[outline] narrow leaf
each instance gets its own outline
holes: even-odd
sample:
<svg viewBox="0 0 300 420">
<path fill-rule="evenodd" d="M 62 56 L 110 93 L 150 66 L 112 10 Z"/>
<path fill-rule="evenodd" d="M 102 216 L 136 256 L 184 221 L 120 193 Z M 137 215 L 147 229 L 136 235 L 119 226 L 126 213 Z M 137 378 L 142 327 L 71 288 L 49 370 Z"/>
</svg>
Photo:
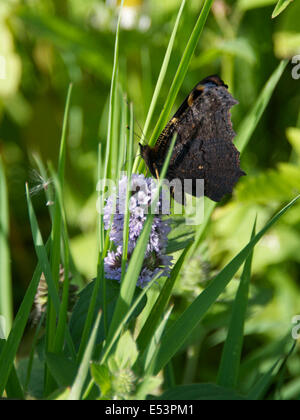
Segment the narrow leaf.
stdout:
<svg viewBox="0 0 300 420">
<path fill-rule="evenodd" d="M 253 254 L 253 249 L 246 260 L 233 308 L 228 333 L 224 346 L 221 362 L 218 375 L 218 385 L 229 388 L 234 388 L 237 383 L 240 363 L 243 343 L 244 330 L 244 326 L 247 310 L 249 289 L 251 276 L 251 269 Z M 253 239 L 255 235 L 256 219 L 255 221 L 251 237 Z"/>
<path fill-rule="evenodd" d="M 0 316 L 3 316 L 5 320 L 6 334 L 8 334 L 11 328 L 13 315 L 12 306 L 12 297 L 11 274 L 10 261 L 9 238 L 9 220 L 8 197 L 6 180 L 2 158 L 0 155 L 0 291 L 1 289 L 0 298 Z"/>
<path fill-rule="evenodd" d="M 197 326 L 203 317 L 219 296 L 224 290 L 235 274 L 247 258 L 254 247 L 263 236 L 289 208 L 293 206 L 300 197 L 299 195 L 293 200 L 268 222 L 265 226 L 242 250 L 215 278 L 210 284 L 195 300 L 184 312 L 170 328 L 163 337 L 160 347 L 155 371 L 156 375 L 175 354 L 180 348 L 191 333 Z"/>
<path fill-rule="evenodd" d="M 201 35 L 204 26 L 214 0 L 206 0 L 203 6 L 199 17 L 196 23 L 181 59 L 176 74 L 174 78 L 168 95 L 164 104 L 164 107 L 160 115 L 159 119 L 153 132 L 150 140 L 148 145 L 153 145 L 156 140 L 166 124 L 170 113 L 173 106 L 179 90 L 182 84 L 188 70 L 188 68 Z"/>
<path fill-rule="evenodd" d="M 0 396 L 2 396 L 10 373 L 13 366 L 17 351 L 21 341 L 29 316 L 36 292 L 40 279 L 42 271 L 41 267 L 39 264 L 36 269 L 30 284 L 17 314 L 14 321 L 12 329 L 4 346 L 0 355 Z"/>
<path fill-rule="evenodd" d="M 278 66 L 265 85 L 259 97 L 254 106 L 248 115 L 247 115 L 238 128 L 238 133 L 235 142 L 238 149 L 242 152 L 249 141 L 259 122 L 269 102 L 274 90 L 278 83 L 288 63 L 288 60 L 282 60 Z"/>
<path fill-rule="evenodd" d="M 272 18 L 275 18 L 284 11 L 293 0 L 279 0 L 272 14 Z"/>
<path fill-rule="evenodd" d="M 185 4 L 187 0 L 183 0 L 181 4 L 171 36 L 169 42 L 165 55 L 160 71 L 156 85 L 148 112 L 145 123 L 143 131 L 143 137 L 147 138 L 149 128 L 153 115 L 156 104 L 164 81 L 166 76 L 171 55 L 174 45 L 175 39 L 180 21 Z M 133 171 L 134 173 L 137 171 L 138 165 L 140 159 L 136 158 Z"/>
<path fill-rule="evenodd" d="M 85 350 L 84 355 L 77 374 L 76 378 L 72 387 L 69 395 L 68 400 L 80 400 L 83 388 L 88 374 L 89 368 L 93 353 L 98 329 L 100 323 L 101 315 L 100 311 L 96 320 L 87 346 Z"/>
<path fill-rule="evenodd" d="M 163 288 L 146 321 L 137 339 L 138 348 L 142 353 L 152 338 L 164 312 L 169 300 L 176 280 L 178 276 L 189 248 L 188 246 L 181 255 L 176 264 L 172 270 L 170 277 L 166 281 Z"/>
</svg>

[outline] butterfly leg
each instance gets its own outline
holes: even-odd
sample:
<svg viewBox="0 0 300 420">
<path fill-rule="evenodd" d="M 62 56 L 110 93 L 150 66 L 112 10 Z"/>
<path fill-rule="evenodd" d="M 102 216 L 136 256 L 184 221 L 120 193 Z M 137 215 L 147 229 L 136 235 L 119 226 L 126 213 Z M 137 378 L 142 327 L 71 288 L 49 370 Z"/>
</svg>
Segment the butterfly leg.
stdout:
<svg viewBox="0 0 300 420">
<path fill-rule="evenodd" d="M 158 169 L 155 163 L 153 163 L 153 168 L 154 168 L 157 180 L 159 180 L 159 176 Z"/>
</svg>

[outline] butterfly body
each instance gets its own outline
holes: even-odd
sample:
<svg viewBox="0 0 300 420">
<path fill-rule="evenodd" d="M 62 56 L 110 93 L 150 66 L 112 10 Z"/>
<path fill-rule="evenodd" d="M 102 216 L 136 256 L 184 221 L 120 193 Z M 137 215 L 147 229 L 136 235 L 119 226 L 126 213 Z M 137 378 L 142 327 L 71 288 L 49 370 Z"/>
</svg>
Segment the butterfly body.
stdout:
<svg viewBox="0 0 300 420">
<path fill-rule="evenodd" d="M 196 179 L 204 179 L 204 194 L 215 201 L 220 201 L 225 194 L 232 192 L 234 186 L 240 177 L 245 174 L 240 168 L 239 152 L 233 144 L 233 140 L 235 136 L 230 119 L 230 110 L 237 102 L 228 91 L 226 86 L 218 76 L 211 76 L 199 82 L 188 96 L 160 135 L 154 147 L 140 145 L 142 156 L 152 175 L 157 177 L 161 171 L 172 139 L 176 134 L 176 140 L 166 177 L 170 181 L 178 178 L 184 185 L 184 180 L 188 179 L 192 180 L 192 190 L 186 192 L 197 196 Z"/>
</svg>

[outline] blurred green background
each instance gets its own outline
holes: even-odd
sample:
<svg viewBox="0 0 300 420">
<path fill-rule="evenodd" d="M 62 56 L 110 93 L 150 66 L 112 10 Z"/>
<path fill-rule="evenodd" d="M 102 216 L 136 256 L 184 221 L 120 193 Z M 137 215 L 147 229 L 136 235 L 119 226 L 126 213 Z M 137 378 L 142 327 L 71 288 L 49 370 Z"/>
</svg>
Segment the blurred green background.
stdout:
<svg viewBox="0 0 300 420">
<path fill-rule="evenodd" d="M 117 8 L 114 0 L 0 0 L 0 56 L 5 58 L 5 77 L 0 78 L 0 152 L 4 161 L 8 182 L 10 205 L 12 270 L 15 308 L 19 306 L 36 264 L 36 259 L 28 220 L 24 186 L 27 180 L 33 188 L 37 183 L 32 177 L 32 169 L 36 168 L 33 156 L 39 154 L 44 162 L 57 161 L 65 100 L 69 81 L 74 83 L 69 125 L 66 182 L 66 207 L 74 261 L 87 280 L 95 276 L 96 176 L 98 142 L 105 142 L 108 101 L 112 68 Z M 249 216 L 258 213 L 259 228 L 280 206 L 300 192 L 300 81 L 292 78 L 293 65 L 290 61 L 266 111 L 242 158 L 242 167 L 249 176 L 242 178 L 231 199 L 225 200 L 216 210 L 204 243 L 196 256 L 184 271 L 176 289 L 177 294 L 187 298 L 179 301 L 184 305 L 201 289 L 201 281 L 209 278 L 233 256 L 248 241 L 250 234 Z M 277 0 L 216 0 L 177 101 L 177 106 L 198 81 L 210 74 L 217 73 L 223 78 L 240 104 L 233 109 L 233 122 L 236 130 L 253 105 L 263 86 L 282 58 L 289 58 L 300 53 L 300 1 L 294 1 L 277 19 L 270 19 Z M 291 317 L 300 312 L 300 207 L 298 203 L 257 248 L 254 256 L 253 315 L 247 327 L 247 334 L 252 334 L 252 341 L 248 343 L 249 350 L 273 337 L 279 338 L 291 325 Z M 121 24 L 119 81 L 134 105 L 137 122 L 143 125 L 179 6 L 181 0 L 127 0 Z M 184 11 L 167 78 L 156 112 L 158 117 L 191 31 L 201 8 L 202 0 L 190 0 Z M 50 224 L 44 194 L 33 197 L 43 232 L 49 234 Z M 220 332 L 209 336 L 206 348 L 217 345 L 225 337 Z M 218 326 L 218 309 L 207 322 L 207 328 Z M 210 379 L 208 367 L 202 365 L 202 374 Z"/>
</svg>

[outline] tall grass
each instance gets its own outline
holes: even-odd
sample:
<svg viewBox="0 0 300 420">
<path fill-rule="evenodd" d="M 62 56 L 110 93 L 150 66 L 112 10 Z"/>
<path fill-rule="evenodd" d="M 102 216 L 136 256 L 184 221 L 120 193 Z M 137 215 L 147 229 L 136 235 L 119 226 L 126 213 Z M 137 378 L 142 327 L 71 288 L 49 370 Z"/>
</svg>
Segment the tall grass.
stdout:
<svg viewBox="0 0 300 420">
<path fill-rule="evenodd" d="M 142 266 L 154 216 L 149 214 L 133 253 L 128 260 L 128 233 L 129 213 L 125 214 L 123 230 L 122 280 L 120 285 L 104 276 L 104 259 L 111 248 L 109 233 L 104 229 L 103 216 L 99 214 L 97 235 L 98 243 L 97 278 L 82 290 L 70 320 L 68 318 L 69 272 L 76 269 L 70 250 L 67 222 L 64 205 L 64 180 L 67 128 L 71 97 L 71 86 L 67 95 L 57 172 L 50 166 L 54 182 L 55 201 L 51 213 L 52 230 L 48 239 L 44 241 L 27 185 L 26 192 L 29 218 L 38 264 L 6 340 L 1 340 L 0 357 L 0 396 L 12 398 L 27 398 L 27 387 L 20 379 L 14 365 L 42 273 L 44 273 L 48 288 L 48 299 L 45 331 L 43 336 L 33 342 L 32 354 L 37 353 L 39 357 L 32 358 L 30 369 L 27 365 L 29 389 L 37 396 L 52 399 L 103 399 L 130 398 L 144 399 L 159 390 L 162 399 L 261 399 L 272 385 L 276 370 L 284 364 L 278 351 L 278 360 L 271 369 L 259 378 L 243 395 L 238 383 L 251 273 L 254 247 L 274 225 L 298 201 L 298 196 L 284 207 L 256 233 L 255 222 L 251 238 L 240 251 L 212 280 L 202 293 L 172 320 L 170 303 L 175 283 L 182 269 L 198 249 L 215 204 L 206 199 L 204 224 L 195 230 L 193 242 L 180 248 L 169 278 L 155 279 L 143 290 L 136 289 L 136 285 Z M 201 383 L 183 386 L 175 384 L 174 379 L 163 384 L 161 378 L 172 377 L 172 362 L 231 281 L 236 278 L 239 268 L 243 270 L 233 306 L 231 319 L 220 365 L 216 384 Z M 117 181 L 122 169 L 126 169 L 128 177 L 143 167 L 137 157 L 133 165 L 133 106 L 127 107 L 118 81 L 120 18 L 117 25 L 109 105 L 107 141 L 99 146 L 98 161 L 98 176 L 103 179 L 110 178 Z M 211 8 L 213 0 L 206 0 L 182 56 L 163 109 L 151 136 L 150 145 L 154 142 L 167 121 L 178 92 L 182 84 Z M 8 242 L 8 225 L 7 198 L 3 164 L 0 159 L 0 236 L 1 290 L 0 311 L 8 320 L 10 327 L 11 305 Z M 244 150 L 259 121 L 286 66 L 286 62 L 282 62 L 270 77 L 257 101 L 239 128 L 237 145 Z M 182 1 L 154 92 L 145 124 L 145 133 L 149 130 L 162 85 L 166 82 L 169 62 L 186 1 Z M 176 139 L 174 137 L 158 185 L 160 190 Z M 65 269 L 65 281 L 62 296 L 59 295 L 59 269 L 61 264 Z M 161 283 L 161 289 L 151 301 L 150 294 L 156 282 Z M 38 385 L 33 381 L 37 374 L 42 375 L 43 385 Z M 99 194 L 100 206 L 104 206 L 104 198 Z M 130 129 L 129 134 L 124 127 L 128 122 Z M 38 369 L 38 360 L 42 365 L 43 369 Z M 128 189 L 126 203 L 130 202 Z"/>
<path fill-rule="evenodd" d="M 8 200 L 6 179 L 2 159 L 0 155 L 0 288 L 1 292 L 0 297 L 0 315 L 3 316 L 2 321 L 3 323 L 2 327 L 7 331 L 2 331 L 8 334 L 11 328 L 13 315 L 12 312 L 12 298 L 11 275 L 10 259 L 9 238 L 9 219 Z M 5 326 L 4 324 L 5 319 Z"/>
</svg>

